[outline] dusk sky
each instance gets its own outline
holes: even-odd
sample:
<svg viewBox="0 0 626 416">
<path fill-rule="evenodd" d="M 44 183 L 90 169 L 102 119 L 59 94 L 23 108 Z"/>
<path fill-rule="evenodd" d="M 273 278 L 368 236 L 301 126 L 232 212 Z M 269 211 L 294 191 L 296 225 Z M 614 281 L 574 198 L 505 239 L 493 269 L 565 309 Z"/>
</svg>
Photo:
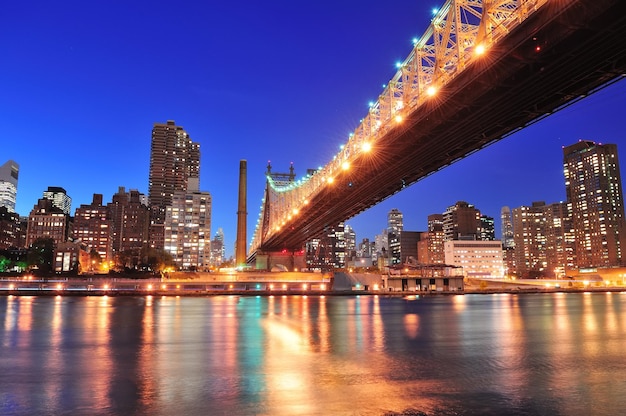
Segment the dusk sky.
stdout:
<svg viewBox="0 0 626 416">
<path fill-rule="evenodd" d="M 402 1 L 393 3 L 349 0 L 308 2 L 278 1 L 199 2 L 195 1 L 24 1 L 4 3 L 0 39 L 2 55 L 0 62 L 0 165 L 13 158 L 20 166 L 16 211 L 26 216 L 49 185 L 64 187 L 72 199 L 72 216 L 79 205 L 91 203 L 93 193 L 102 193 L 107 204 L 120 185 L 147 194 L 151 132 L 154 122 L 177 121 L 201 147 L 201 190 L 211 192 L 213 202 L 211 235 L 223 227 L 228 255 L 232 255 L 236 229 L 238 172 L 240 159 L 248 160 L 248 242 L 252 237 L 262 198 L 268 159 L 276 172 L 287 172 L 292 161 L 298 178 L 330 160 L 367 112 L 368 102 L 376 99 L 395 72 L 395 63 L 409 55 L 412 38 L 421 36 L 430 21 L 432 8 L 444 2 Z M 483 213 L 496 218 L 498 238 L 501 206 L 519 207 L 536 201 L 557 202 L 565 198 L 561 148 L 582 139 L 618 144 L 623 171 L 626 165 L 626 82 L 621 81 L 429 177 L 349 221 L 359 239 L 372 238 L 386 227 L 387 212 L 396 207 L 404 214 L 405 230 L 425 231 L 427 215 L 441 212 L 461 199 L 473 204 Z"/>
</svg>

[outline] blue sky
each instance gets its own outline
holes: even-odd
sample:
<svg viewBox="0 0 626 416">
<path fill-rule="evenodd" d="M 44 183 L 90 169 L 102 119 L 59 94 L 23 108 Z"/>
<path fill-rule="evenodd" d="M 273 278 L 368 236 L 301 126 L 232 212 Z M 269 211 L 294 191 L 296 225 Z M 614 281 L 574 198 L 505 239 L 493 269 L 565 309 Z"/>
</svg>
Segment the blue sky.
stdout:
<svg viewBox="0 0 626 416">
<path fill-rule="evenodd" d="M 154 122 L 177 121 L 201 147 L 201 189 L 213 194 L 212 235 L 220 227 L 224 229 L 228 254 L 232 254 L 236 230 L 237 192 L 239 159 L 248 160 L 248 238 L 252 236 L 262 197 L 266 165 L 270 159 L 275 171 L 286 171 L 292 161 L 298 176 L 329 161 L 367 111 L 368 102 L 376 98 L 395 72 L 395 63 L 404 59 L 411 50 L 411 40 L 426 30 L 432 11 L 440 2 L 398 1 L 391 7 L 385 2 L 348 0 L 308 2 L 278 1 L 201 2 L 157 1 L 27 1 L 4 4 L 0 38 L 2 57 L 0 68 L 0 163 L 12 158 L 21 165 L 16 210 L 26 216 L 48 186 L 63 186 L 73 200 L 72 209 L 91 202 L 93 193 L 102 193 L 107 203 L 120 186 L 147 193 L 151 128 Z M 423 180 L 350 221 L 359 239 L 372 238 L 386 226 L 386 212 L 395 207 L 404 213 L 406 230 L 424 230 L 427 214 L 440 213 L 460 199 L 472 203 L 485 214 L 498 218 L 501 206 L 516 207 L 538 201 L 554 202 L 565 199 L 561 148 L 582 139 L 618 144 L 622 164 L 626 164 L 626 139 L 623 124 L 626 106 L 626 83 L 622 81 Z"/>
</svg>

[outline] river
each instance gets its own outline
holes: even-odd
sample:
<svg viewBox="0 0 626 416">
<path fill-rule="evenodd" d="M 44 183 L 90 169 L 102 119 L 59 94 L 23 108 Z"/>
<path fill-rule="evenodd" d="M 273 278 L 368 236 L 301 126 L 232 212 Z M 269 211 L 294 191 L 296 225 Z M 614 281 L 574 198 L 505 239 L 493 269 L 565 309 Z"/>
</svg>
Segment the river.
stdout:
<svg viewBox="0 0 626 416">
<path fill-rule="evenodd" d="M 158 297 L 0 296 L 0 415 L 518 415 L 617 415 L 626 410 L 626 295 L 618 293 L 542 293 L 411 297 L 359 296 L 266 296 Z"/>
</svg>

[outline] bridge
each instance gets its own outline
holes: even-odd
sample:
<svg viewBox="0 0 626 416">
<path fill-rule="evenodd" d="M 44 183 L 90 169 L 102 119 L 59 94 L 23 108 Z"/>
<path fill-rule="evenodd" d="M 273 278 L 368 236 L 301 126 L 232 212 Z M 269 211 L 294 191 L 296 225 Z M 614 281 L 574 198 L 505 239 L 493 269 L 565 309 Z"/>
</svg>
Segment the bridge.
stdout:
<svg viewBox="0 0 626 416">
<path fill-rule="evenodd" d="M 624 77 L 626 73 L 626 17 L 619 0 L 448 0 L 437 12 L 422 37 L 415 40 L 413 49 L 397 70 L 340 151 L 324 166 L 300 179 L 274 180 L 269 174 L 263 204 L 253 239 L 248 250 L 248 263 L 253 262 L 258 253 L 300 251 L 307 240 L 319 237 L 325 230 L 362 212 L 425 177 L 495 142 Z"/>
</svg>

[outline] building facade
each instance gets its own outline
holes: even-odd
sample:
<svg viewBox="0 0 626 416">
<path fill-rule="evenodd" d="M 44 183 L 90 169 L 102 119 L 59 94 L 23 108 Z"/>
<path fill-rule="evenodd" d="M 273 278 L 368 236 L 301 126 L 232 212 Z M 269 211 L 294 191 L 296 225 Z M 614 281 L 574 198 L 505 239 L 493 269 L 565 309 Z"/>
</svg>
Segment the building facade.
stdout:
<svg viewBox="0 0 626 416">
<path fill-rule="evenodd" d="M 502 257 L 502 246 L 499 240 L 494 241 L 466 240 L 453 240 L 444 242 L 445 258 L 445 264 L 453 266 L 462 267 L 464 276 L 476 278 L 493 278 L 500 279 L 504 277 L 504 265 Z"/>
<path fill-rule="evenodd" d="M 107 204 L 107 208 L 110 220 L 112 253 L 114 260 L 119 266 L 132 268 L 140 263 L 141 249 L 147 246 L 148 240 L 149 219 L 150 221 L 149 211 L 144 199 L 138 190 L 131 190 L 127 193 L 124 187 L 119 187 L 118 192 L 113 195 L 111 203 Z"/>
<path fill-rule="evenodd" d="M 624 265 L 624 250 L 626 250 L 626 221 L 624 217 L 624 207 L 622 187 L 617 148 L 615 144 L 597 144 L 591 141 L 581 141 L 577 143 L 563 148 L 563 161 L 567 201 L 571 212 L 575 243 L 576 263 L 579 268 L 600 267 L 614 267 Z"/>
<path fill-rule="evenodd" d="M 443 214 L 443 229 L 445 241 L 456 240 L 476 240 L 480 239 L 480 230 L 481 226 L 480 221 L 480 211 L 471 204 L 464 201 L 458 201 L 455 205 L 448 207 Z"/>
<path fill-rule="evenodd" d="M 29 213 L 26 237 L 26 247 L 28 247 L 39 238 L 49 238 L 53 240 L 55 246 L 68 240 L 70 229 L 70 220 L 69 215 L 65 213 L 59 208 L 54 205 L 52 200 L 45 198 L 41 198 Z"/>
<path fill-rule="evenodd" d="M 173 194 L 171 205 L 167 206 L 164 230 L 164 250 L 172 255 L 174 262 L 179 270 L 208 271 L 211 264 L 211 195 L 207 192 L 178 192 Z"/>
<path fill-rule="evenodd" d="M 90 253 L 93 251 L 98 254 L 98 259 L 92 258 L 89 265 L 82 265 L 83 271 L 87 267 L 92 269 L 97 267 L 98 271 L 104 271 L 108 269 L 112 260 L 112 247 L 111 222 L 107 206 L 103 205 L 103 194 L 94 194 L 91 205 L 84 204 L 76 209 L 74 218 L 73 235 L 75 241 L 79 242 L 84 249 Z"/>
<path fill-rule="evenodd" d="M 200 162 L 200 143 L 193 142 L 183 127 L 176 125 L 175 121 L 169 120 L 165 123 L 155 123 L 152 130 L 150 160 L 149 183 L 149 192 L 148 196 L 151 215 L 151 224 L 150 233 L 151 245 L 156 248 L 164 248 L 164 227 L 166 208 L 171 205 L 175 193 L 198 190 Z M 190 180 L 195 182 L 190 187 Z"/>
<path fill-rule="evenodd" d="M 43 192 L 43 197 L 52 201 L 53 205 L 61 210 L 64 214 L 70 215 L 71 209 L 71 197 L 68 196 L 66 190 L 61 187 L 49 186 L 46 191 Z"/>
<path fill-rule="evenodd" d="M 0 207 L 6 207 L 9 212 L 15 212 L 16 201 L 19 172 L 19 166 L 14 160 L 9 160 L 0 166 Z"/>
</svg>

